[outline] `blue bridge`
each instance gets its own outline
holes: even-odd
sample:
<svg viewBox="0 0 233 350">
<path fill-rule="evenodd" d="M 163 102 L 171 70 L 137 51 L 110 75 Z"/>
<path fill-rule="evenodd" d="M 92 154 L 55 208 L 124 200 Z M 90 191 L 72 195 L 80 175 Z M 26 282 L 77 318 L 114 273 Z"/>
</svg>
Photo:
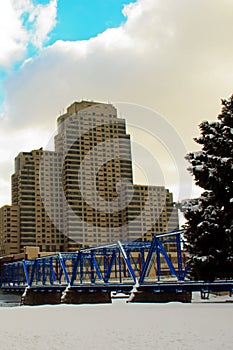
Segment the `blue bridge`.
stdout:
<svg viewBox="0 0 233 350">
<path fill-rule="evenodd" d="M 111 294 L 123 293 L 129 296 L 129 301 L 136 301 L 145 302 L 177 300 L 186 302 L 191 300 L 191 293 L 198 290 L 204 295 L 213 292 L 228 291 L 231 295 L 233 288 L 233 281 L 217 281 L 210 283 L 188 280 L 187 275 L 188 270 L 185 264 L 185 254 L 183 250 L 182 229 L 170 232 L 155 235 L 151 242 L 132 242 L 128 243 L 120 242 L 103 246 L 81 249 L 77 252 L 69 253 L 58 253 L 36 258 L 32 260 L 8 261 L 1 264 L 1 271 L 0 286 L 2 291 L 6 293 L 18 293 L 22 295 L 22 301 L 26 304 L 58 303 L 62 302 L 71 303 L 82 303 L 111 302 Z"/>
</svg>

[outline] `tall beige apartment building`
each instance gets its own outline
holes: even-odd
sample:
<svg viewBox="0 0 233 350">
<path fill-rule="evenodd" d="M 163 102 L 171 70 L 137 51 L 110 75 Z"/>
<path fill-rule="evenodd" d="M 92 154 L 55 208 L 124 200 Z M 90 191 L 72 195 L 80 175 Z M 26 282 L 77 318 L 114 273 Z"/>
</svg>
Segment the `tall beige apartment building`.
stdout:
<svg viewBox="0 0 233 350">
<path fill-rule="evenodd" d="M 45 209 L 41 196 L 41 178 L 47 177 L 50 179 L 56 178 L 53 175 L 57 173 L 58 163 L 58 158 L 56 153 L 40 149 L 29 152 L 21 152 L 15 159 L 15 172 L 12 176 L 12 207 L 18 207 L 19 221 L 19 251 L 22 251 L 25 246 L 38 246 L 43 251 L 58 251 L 63 249 L 64 243 L 64 238 L 60 233 L 59 229 L 52 222 Z M 61 214 L 57 211 L 61 208 L 55 206 L 61 201 L 57 197 L 60 193 L 57 182 L 50 181 L 46 189 L 46 202 L 51 211 L 55 215 L 59 216 Z M 46 156 L 45 167 L 41 166 L 41 160 L 43 156 Z"/>
<path fill-rule="evenodd" d="M 64 115 L 60 116 L 57 121 L 58 127 L 54 142 L 56 147 L 54 151 L 35 150 L 31 152 L 22 152 L 15 158 L 15 172 L 12 176 L 12 206 L 0 208 L 0 240 L 2 252 L 11 253 L 11 242 L 15 252 L 17 246 L 18 252 L 22 251 L 24 246 L 37 245 L 43 251 L 75 250 L 81 246 L 90 246 L 106 244 L 119 240 L 126 241 L 151 239 L 154 233 L 163 232 L 178 228 L 178 214 L 173 205 L 172 194 L 162 186 L 149 186 L 133 184 L 133 178 L 130 135 L 126 131 L 126 123 L 124 119 L 117 117 L 117 110 L 113 105 L 95 102 L 83 101 L 73 103 Z M 14 213 L 17 218 L 16 222 L 18 226 L 10 227 L 5 224 Z M 16 230 L 18 230 L 17 239 L 13 239 Z M 9 248 L 5 248 L 6 242 L 10 244 Z"/>
</svg>

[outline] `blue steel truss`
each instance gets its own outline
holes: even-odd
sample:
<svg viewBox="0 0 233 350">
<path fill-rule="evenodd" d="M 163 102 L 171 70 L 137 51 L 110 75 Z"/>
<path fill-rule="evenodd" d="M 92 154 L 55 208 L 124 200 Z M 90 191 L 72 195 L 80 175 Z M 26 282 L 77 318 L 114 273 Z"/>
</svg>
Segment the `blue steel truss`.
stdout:
<svg viewBox="0 0 233 350">
<path fill-rule="evenodd" d="M 129 242 L 125 243 L 119 241 L 113 244 L 103 246 L 81 249 L 77 252 L 71 253 L 59 253 L 46 256 L 32 260 L 26 260 L 4 263 L 2 267 L 0 284 L 1 288 L 9 288 L 14 289 L 22 287 L 30 287 L 39 288 L 47 286 L 52 287 L 64 287 L 69 286 L 73 287 L 89 285 L 132 285 L 136 283 L 142 284 L 146 282 L 153 268 L 153 281 L 150 276 L 150 282 L 160 282 L 165 270 L 161 266 L 161 258 L 166 266 L 166 275 L 170 274 L 175 277 L 177 281 L 184 281 L 187 271 L 182 260 L 183 255 L 182 248 L 182 230 L 178 230 L 161 234 L 155 235 L 151 242 Z M 172 243 L 176 246 L 177 263 L 175 267 L 172 260 L 166 251 L 166 245 Z"/>
<path fill-rule="evenodd" d="M 231 294 L 233 290 L 233 281 L 215 281 L 211 283 L 207 283 L 200 281 L 187 281 L 187 268 L 185 265 L 182 239 L 183 230 L 178 230 L 161 234 L 155 235 L 151 242 L 118 242 L 108 245 L 81 249 L 77 252 L 71 253 L 59 253 L 30 260 L 26 260 L 6 262 L 0 265 L 1 269 L 0 287 L 5 291 L 24 291 L 26 287 L 36 291 L 64 291 L 67 287 L 75 289 L 79 292 L 111 291 L 129 293 L 135 285 L 152 293 L 171 292 L 179 293 L 184 292 L 200 291 L 203 293 L 227 291 Z M 166 249 L 168 244 L 173 246 L 173 259 L 169 254 Z M 176 264 L 172 263 L 176 257 Z"/>
</svg>

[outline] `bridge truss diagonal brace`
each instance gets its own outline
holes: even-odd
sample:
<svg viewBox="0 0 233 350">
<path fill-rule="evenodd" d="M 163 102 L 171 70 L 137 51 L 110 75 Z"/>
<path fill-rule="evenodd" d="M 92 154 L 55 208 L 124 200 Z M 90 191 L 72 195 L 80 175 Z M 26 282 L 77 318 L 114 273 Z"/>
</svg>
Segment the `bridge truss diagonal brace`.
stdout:
<svg viewBox="0 0 233 350">
<path fill-rule="evenodd" d="M 74 283 L 74 282 L 76 279 L 78 267 L 79 263 L 80 265 L 80 278 L 82 274 L 83 273 L 81 263 L 81 252 L 79 251 L 76 259 L 73 266 L 72 274 L 70 283 L 71 287 Z"/>
<path fill-rule="evenodd" d="M 110 275 L 112 270 L 113 265 L 115 262 L 116 256 L 116 252 L 114 251 L 113 250 L 112 255 L 108 266 L 106 269 L 107 264 L 106 263 L 106 251 L 105 254 L 105 262 L 104 265 L 105 263 L 104 271 L 105 269 L 104 274 L 104 282 L 107 283 L 109 282 Z"/>
<path fill-rule="evenodd" d="M 93 251 L 92 253 L 91 251 L 91 262 L 96 271 L 97 275 L 100 280 L 103 280 L 103 276 L 102 275 L 100 269 L 96 260 L 96 258 Z"/>
<path fill-rule="evenodd" d="M 174 276 L 178 277 L 178 276 L 173 264 L 172 263 L 167 253 L 162 244 L 158 239 L 157 242 L 157 243 L 163 256 L 164 256 L 166 262 L 171 272 Z"/>
<path fill-rule="evenodd" d="M 117 243 L 119 247 L 119 248 L 122 253 L 123 258 L 128 268 L 130 274 L 133 279 L 135 284 L 138 284 L 138 280 L 132 267 L 130 261 L 122 244 L 119 240 Z"/>
<path fill-rule="evenodd" d="M 164 247 L 162 242 L 159 240 L 160 236 L 155 235 L 153 238 L 143 269 L 139 280 L 139 283 L 143 283 L 147 273 L 152 257 L 153 253 L 156 252 L 157 259 L 157 263 L 158 279 L 160 279 L 160 259 L 159 254 L 161 253 L 163 256 L 172 274 L 178 278 L 179 280 L 183 280 L 185 274 L 181 273 L 181 268 L 182 270 L 181 263 L 181 252 L 177 252 L 178 255 L 180 259 L 179 264 L 179 272 L 177 273 L 174 266 L 171 261 Z M 181 239 L 180 238 L 180 233 L 183 231 L 179 231 L 169 234 L 170 235 L 176 235 L 176 242 Z M 177 243 L 177 249 L 181 251 L 181 245 Z"/>
<path fill-rule="evenodd" d="M 26 260 L 23 260 L 22 263 L 23 263 L 23 267 L 27 283 L 28 287 L 32 286 L 31 285 L 31 283 L 29 275 L 29 271 L 28 266 Z"/>
<path fill-rule="evenodd" d="M 68 285 L 69 287 L 70 285 L 70 280 L 66 267 L 65 261 L 61 253 L 59 253 L 59 258 L 62 269 L 64 273 L 65 278 Z"/>
</svg>

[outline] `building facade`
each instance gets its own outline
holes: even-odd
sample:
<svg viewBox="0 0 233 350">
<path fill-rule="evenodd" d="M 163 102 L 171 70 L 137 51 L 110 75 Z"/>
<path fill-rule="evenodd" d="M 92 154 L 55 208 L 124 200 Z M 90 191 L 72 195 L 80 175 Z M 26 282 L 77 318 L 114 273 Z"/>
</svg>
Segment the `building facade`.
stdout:
<svg viewBox="0 0 233 350">
<path fill-rule="evenodd" d="M 148 186 L 133 184 L 133 177 L 130 136 L 126 131 L 126 123 L 124 119 L 117 117 L 117 110 L 113 105 L 95 102 L 81 101 L 72 104 L 64 115 L 60 116 L 57 121 L 58 127 L 54 141 L 55 151 L 46 151 L 41 149 L 30 152 L 22 152 L 15 158 L 15 171 L 12 177 L 12 208 L 17 208 L 18 216 L 18 250 L 22 251 L 24 246 L 34 245 L 40 247 L 41 251 L 72 251 L 81 246 L 90 246 L 108 244 L 118 240 L 129 241 L 141 239 L 150 240 L 155 233 L 162 232 L 178 228 L 178 215 L 177 210 L 173 205 L 172 194 L 162 186 Z M 3 222 L 1 218 L 1 237 Z"/>
<path fill-rule="evenodd" d="M 29 152 L 21 152 L 15 159 L 15 171 L 12 177 L 12 206 L 18 208 L 19 216 L 19 243 L 20 241 L 19 251 L 21 252 L 25 246 L 39 246 L 41 251 L 58 251 L 63 249 L 64 243 L 64 238 L 60 233 L 59 227 L 55 227 L 47 213 L 41 196 L 42 190 L 46 192 L 46 204 L 54 215 L 60 216 L 60 205 L 56 206 L 60 201 L 57 197 L 60 193 L 57 182 L 52 180 L 57 172 L 58 164 L 58 158 L 56 153 L 40 149 Z M 45 188 L 41 188 L 41 181 L 45 178 L 51 179 Z M 45 164 L 41 164 L 42 157 L 46 157 Z"/>
<path fill-rule="evenodd" d="M 0 256 L 6 255 L 17 254 L 20 250 L 20 224 L 19 207 L 14 205 L 10 206 L 6 205 L 0 208 Z"/>
</svg>

